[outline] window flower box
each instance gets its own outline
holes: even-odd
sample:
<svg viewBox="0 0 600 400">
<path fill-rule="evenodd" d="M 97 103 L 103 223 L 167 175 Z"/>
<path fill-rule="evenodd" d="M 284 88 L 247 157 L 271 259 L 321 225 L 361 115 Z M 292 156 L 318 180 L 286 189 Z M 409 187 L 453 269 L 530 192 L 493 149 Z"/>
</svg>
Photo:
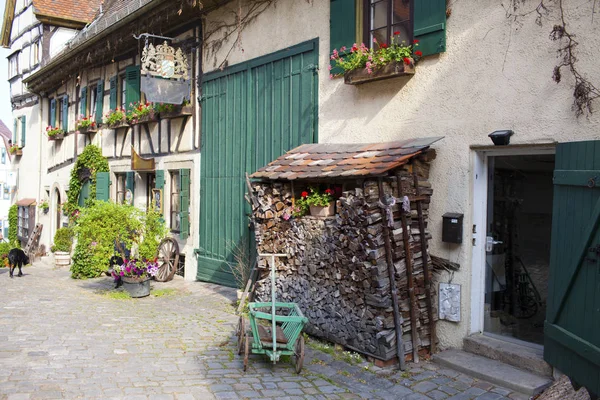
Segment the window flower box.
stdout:
<svg viewBox="0 0 600 400">
<path fill-rule="evenodd" d="M 177 105 L 169 107 L 165 106 L 165 110 L 159 112 L 160 119 L 172 119 L 187 116 L 192 116 L 192 105 Z"/>
<path fill-rule="evenodd" d="M 81 134 L 88 134 L 97 133 L 98 130 L 97 127 L 87 127 L 83 128 L 79 128 L 78 131 Z"/>
<path fill-rule="evenodd" d="M 415 74 L 414 61 L 411 60 L 409 63 L 394 61 L 382 66 L 374 68 L 370 74 L 366 69 L 357 69 L 345 72 L 344 75 L 344 83 L 350 85 L 357 85 L 370 82 L 404 76 L 410 76 Z"/>
<path fill-rule="evenodd" d="M 93 116 L 83 117 L 85 116 L 81 115 L 79 120 L 76 123 L 76 131 L 82 134 L 92 133 L 96 133 L 97 131 L 97 125 L 95 121 L 94 120 Z"/>
<path fill-rule="evenodd" d="M 125 110 L 118 107 L 114 110 L 110 110 L 105 116 L 104 120 L 104 124 L 110 129 L 117 129 L 123 127 L 128 127 Z"/>
<path fill-rule="evenodd" d="M 9 148 L 9 153 L 17 156 L 21 156 L 22 154 L 22 148 L 21 148 L 16 145 L 14 145 Z"/>
<path fill-rule="evenodd" d="M 68 134 L 61 129 L 56 127 L 54 127 L 48 126 L 46 129 L 46 133 L 48 137 L 48 140 L 61 140 Z"/>
<path fill-rule="evenodd" d="M 153 122 L 158 122 L 158 120 L 157 116 L 154 112 L 150 112 L 149 114 L 134 117 L 127 123 L 132 126 L 141 124 L 145 124 Z"/>
</svg>

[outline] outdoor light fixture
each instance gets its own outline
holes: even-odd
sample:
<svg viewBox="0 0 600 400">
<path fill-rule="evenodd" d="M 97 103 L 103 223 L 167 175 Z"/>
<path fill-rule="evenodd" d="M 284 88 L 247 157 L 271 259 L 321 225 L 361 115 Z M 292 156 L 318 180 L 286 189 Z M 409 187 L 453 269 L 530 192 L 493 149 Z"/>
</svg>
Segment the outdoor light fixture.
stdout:
<svg viewBox="0 0 600 400">
<path fill-rule="evenodd" d="M 488 135 L 491 139 L 493 141 L 494 145 L 508 145 L 510 141 L 510 137 L 515 133 L 511 130 L 498 130 L 493 132 Z"/>
</svg>

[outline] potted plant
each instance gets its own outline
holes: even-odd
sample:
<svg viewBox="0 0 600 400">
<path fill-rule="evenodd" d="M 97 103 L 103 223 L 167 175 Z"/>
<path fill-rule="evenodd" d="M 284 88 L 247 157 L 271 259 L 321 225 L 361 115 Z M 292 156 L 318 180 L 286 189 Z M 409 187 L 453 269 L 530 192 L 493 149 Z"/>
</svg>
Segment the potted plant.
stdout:
<svg viewBox="0 0 600 400">
<path fill-rule="evenodd" d="M 159 267 L 156 259 L 152 260 L 142 260 L 132 259 L 123 261 L 125 262 L 121 265 L 114 266 L 112 273 L 115 280 L 121 280 L 124 288 L 130 296 L 135 298 L 148 296 L 150 293 L 150 279 L 155 276 L 158 272 Z"/>
<path fill-rule="evenodd" d="M 379 43 L 377 39 L 373 39 L 373 45 L 378 48 L 369 48 L 362 42 L 360 46 L 355 43 L 349 51 L 345 46 L 338 50 L 334 49 L 330 59 L 335 63 L 335 68 L 340 68 L 343 72 L 335 75 L 331 74 L 330 78 L 343 74 L 345 83 L 354 85 L 372 81 L 407 75 L 411 75 L 415 73 L 414 65 L 418 59 L 422 56 L 422 52 L 414 49 L 418 44 L 418 40 L 414 40 L 412 44 L 408 44 L 404 41 L 399 42 L 400 31 L 395 31 L 390 39 L 390 43 Z M 331 64 L 329 69 L 332 70 Z"/>
<path fill-rule="evenodd" d="M 115 110 L 111 110 L 105 115 L 104 122 L 110 129 L 115 129 L 123 126 L 127 123 L 125 110 L 119 107 L 118 106 Z"/>
<path fill-rule="evenodd" d="M 18 156 L 22 155 L 22 149 L 17 145 L 11 145 L 9 148 L 9 152 L 10 154 L 14 154 Z"/>
<path fill-rule="evenodd" d="M 131 108 L 126 117 L 128 124 L 132 125 L 149 122 L 157 121 L 154 107 L 153 103 L 148 102 L 144 103 L 140 102 L 136 102 L 131 104 Z"/>
<path fill-rule="evenodd" d="M 188 116 L 192 115 L 192 108 L 189 101 L 185 100 L 181 105 L 162 103 L 155 103 L 154 108 L 156 113 L 159 115 L 160 119 L 171 119 L 180 117 L 184 116 Z"/>
<path fill-rule="evenodd" d="M 46 129 L 46 133 L 48 137 L 49 140 L 59 140 L 64 138 L 65 136 L 65 132 L 61 129 L 57 127 L 48 126 Z"/>
<path fill-rule="evenodd" d="M 92 116 L 86 117 L 82 115 L 81 115 L 79 120 L 76 121 L 76 130 L 83 134 L 89 133 L 93 133 L 97 132 L 97 128 L 96 123 L 93 118 Z"/>
<path fill-rule="evenodd" d="M 49 210 L 49 204 L 47 200 L 42 200 L 39 205 L 40 209 L 42 210 L 44 214 L 47 214 Z"/>
<path fill-rule="evenodd" d="M 334 191 L 331 189 L 326 189 L 322 194 L 315 187 L 309 187 L 310 193 L 306 191 L 302 191 L 300 199 L 296 200 L 295 204 L 299 211 L 295 213 L 295 216 L 304 215 L 308 210 L 312 216 L 316 216 L 325 217 L 334 215 L 334 204 L 333 197 Z"/>
<path fill-rule="evenodd" d="M 54 253 L 55 261 L 55 266 L 58 267 L 69 266 L 71 261 L 70 256 L 71 249 L 73 242 L 74 233 L 72 229 L 67 227 L 63 227 L 58 229 L 55 234 L 54 239 L 54 243 L 50 250 Z"/>
</svg>

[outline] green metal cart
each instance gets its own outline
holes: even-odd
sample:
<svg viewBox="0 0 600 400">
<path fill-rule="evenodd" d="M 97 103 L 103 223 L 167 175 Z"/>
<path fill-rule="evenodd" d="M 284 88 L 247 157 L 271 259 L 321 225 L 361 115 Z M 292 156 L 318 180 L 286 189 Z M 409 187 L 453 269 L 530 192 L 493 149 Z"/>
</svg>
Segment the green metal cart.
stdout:
<svg viewBox="0 0 600 400">
<path fill-rule="evenodd" d="M 271 272 L 271 302 L 255 302 L 249 303 L 249 321 L 250 329 L 246 329 L 245 319 L 241 315 L 237 330 L 238 336 L 238 354 L 244 353 L 244 371 L 246 371 L 250 354 L 264 354 L 275 364 L 284 355 L 294 355 L 296 359 L 295 367 L 297 374 L 301 371 L 304 359 L 304 338 L 301 333 L 308 320 L 295 303 L 276 302 L 275 265 L 275 257 L 287 257 L 287 254 L 259 254 L 259 257 L 269 257 Z"/>
</svg>

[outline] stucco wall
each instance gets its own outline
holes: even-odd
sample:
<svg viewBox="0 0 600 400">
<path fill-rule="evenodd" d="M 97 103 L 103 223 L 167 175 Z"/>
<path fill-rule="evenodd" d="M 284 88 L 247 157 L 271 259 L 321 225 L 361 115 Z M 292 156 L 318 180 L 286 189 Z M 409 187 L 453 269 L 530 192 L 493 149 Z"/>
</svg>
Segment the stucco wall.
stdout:
<svg viewBox="0 0 600 400">
<path fill-rule="evenodd" d="M 549 39 L 549 33 L 558 16 L 556 9 L 542 19 L 543 27 L 535 24 L 535 13 L 518 19 L 508 18 L 501 1 L 491 0 L 452 2 L 452 12 L 447 21 L 447 51 L 441 55 L 428 57 L 418 62 L 416 76 L 352 86 L 345 85 L 341 79 L 329 80 L 329 0 L 316 0 L 311 3 L 303 1 L 281 1 L 261 15 L 242 32 L 239 46 L 235 46 L 228 58 L 229 65 L 255 58 L 313 38 L 319 37 L 319 143 L 389 141 L 412 137 L 445 136 L 444 140 L 434 145 L 439 157 L 433 162 L 430 179 L 434 190 L 431 207 L 432 253 L 459 263 L 462 270 L 454 275 L 453 282 L 462 285 L 462 323 L 440 321 L 438 330 L 442 347 L 460 347 L 469 330 L 471 287 L 471 229 L 473 221 L 472 211 L 471 146 L 492 144 L 486 135 L 497 129 L 512 129 L 515 133 L 510 142 L 514 144 L 559 142 L 600 138 L 600 113 L 577 118 L 572 110 L 573 79 L 565 69 L 559 85 L 552 81 L 552 71 L 557 62 L 556 51 L 559 45 Z M 564 0 L 564 8 L 569 30 L 577 36 L 578 67 L 597 87 L 600 83 L 600 71 L 596 66 L 600 50 L 600 21 L 591 19 L 593 1 Z M 465 213 L 463 245 L 449 245 L 441 242 L 441 216 L 446 212 Z M 224 44 L 216 55 L 207 54 L 204 60 L 204 72 L 210 71 L 220 64 L 231 47 L 231 42 Z M 232 16 L 222 9 L 208 15 L 207 20 L 209 24 Z M 526 0 L 521 12 L 533 9 L 538 3 Z"/>
</svg>

